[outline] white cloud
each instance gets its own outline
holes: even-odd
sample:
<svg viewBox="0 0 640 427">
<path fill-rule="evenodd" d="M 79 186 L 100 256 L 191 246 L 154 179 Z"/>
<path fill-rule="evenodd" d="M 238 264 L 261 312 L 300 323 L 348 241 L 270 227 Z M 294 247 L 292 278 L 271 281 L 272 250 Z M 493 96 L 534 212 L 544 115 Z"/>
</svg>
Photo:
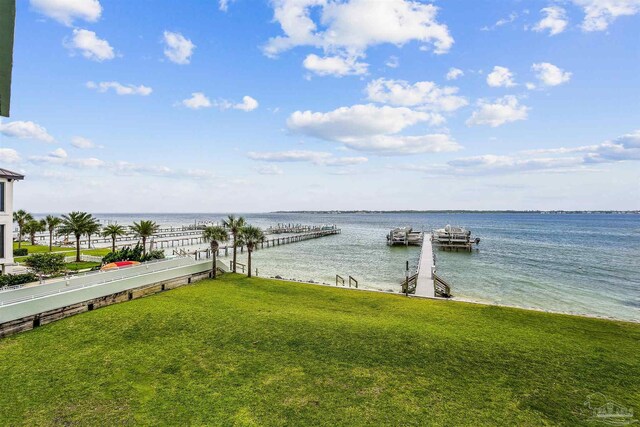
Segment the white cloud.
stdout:
<svg viewBox="0 0 640 427">
<path fill-rule="evenodd" d="M 572 76 L 572 72 L 567 72 L 556 66 L 550 63 L 542 62 L 544 63 L 537 63 L 533 64 L 532 69 L 536 74 L 536 76 L 544 86 L 556 86 L 568 82 Z"/>
<path fill-rule="evenodd" d="M 636 160 L 640 160 L 640 129 L 631 133 L 626 134 L 611 141 L 607 141 L 601 144 L 595 149 L 585 155 L 585 163 L 597 163 L 612 162 Z"/>
<path fill-rule="evenodd" d="M 498 20 L 494 25 L 490 26 L 485 26 L 481 28 L 481 31 L 491 31 L 496 29 L 507 24 L 514 22 L 518 17 L 518 13 L 514 12 L 511 12 L 507 18 L 503 18 Z"/>
<path fill-rule="evenodd" d="M 134 95 L 147 96 L 151 94 L 153 90 L 149 87 L 142 85 L 136 86 L 131 84 L 125 85 L 118 82 L 113 81 L 109 82 L 99 82 L 97 83 L 90 81 L 86 83 L 86 87 L 90 89 L 94 89 L 99 92 L 104 93 L 111 89 L 118 95 Z"/>
<path fill-rule="evenodd" d="M 34 139 L 49 143 L 51 143 L 55 141 L 53 137 L 49 134 L 45 128 L 31 121 L 15 121 L 7 123 L 0 123 L 0 133 L 9 137 L 15 137 L 21 139 Z"/>
<path fill-rule="evenodd" d="M 219 0 L 219 9 L 224 12 L 227 12 L 228 10 L 229 4 L 234 2 L 236 0 Z"/>
<path fill-rule="evenodd" d="M 429 134 L 418 136 L 382 135 L 377 135 L 370 138 L 350 141 L 344 144 L 351 149 L 373 153 L 380 155 L 403 155 L 425 153 L 434 153 L 459 151 L 462 147 L 447 134 Z"/>
<path fill-rule="evenodd" d="M 88 149 L 95 148 L 96 146 L 90 139 L 78 136 L 74 137 L 73 137 L 71 141 L 71 145 L 77 148 L 82 149 Z"/>
<path fill-rule="evenodd" d="M 270 162 L 279 162 L 283 163 L 290 162 L 309 162 L 317 165 L 330 166 L 344 166 L 362 164 L 369 160 L 365 157 L 335 157 L 332 153 L 306 150 L 289 150 L 291 151 L 268 152 L 250 152 L 247 154 L 250 159 L 259 161 Z"/>
<path fill-rule="evenodd" d="M 101 17 L 102 8 L 98 0 L 30 0 L 30 4 L 36 11 L 65 25 L 71 26 L 75 19 L 79 19 L 91 22 L 95 22 Z"/>
<path fill-rule="evenodd" d="M 527 82 L 525 85 L 528 90 L 532 90 L 536 89 L 537 86 L 533 83 L 531 82 Z"/>
<path fill-rule="evenodd" d="M 464 72 L 460 69 L 452 67 L 453 68 L 450 68 L 446 75 L 446 79 L 449 80 L 455 80 L 459 78 L 460 77 L 464 76 Z"/>
<path fill-rule="evenodd" d="M 107 41 L 98 37 L 95 32 L 83 29 L 74 29 L 71 40 L 65 41 L 64 45 L 72 51 L 79 50 L 82 55 L 83 56 L 88 59 L 100 62 L 113 59 L 115 56 L 114 50 Z"/>
<path fill-rule="evenodd" d="M 163 36 L 165 45 L 164 54 L 169 60 L 177 64 L 190 64 L 190 59 L 196 46 L 192 41 L 186 38 L 181 34 L 176 32 L 164 31 Z"/>
<path fill-rule="evenodd" d="M 511 87 L 516 85 L 513 79 L 513 74 L 508 68 L 500 66 L 494 66 L 493 71 L 489 74 L 487 76 L 486 80 L 488 85 L 492 87 Z"/>
<path fill-rule="evenodd" d="M 235 109 L 244 111 L 249 112 L 257 109 L 259 105 L 258 101 L 250 96 L 244 96 L 241 103 L 234 103 L 228 100 L 224 99 L 220 99 L 215 101 L 214 105 L 218 108 L 222 110 Z"/>
<path fill-rule="evenodd" d="M 520 173 L 530 171 L 555 171 L 578 167 L 584 162 L 579 158 L 523 158 L 515 156 L 494 155 L 490 154 L 478 156 L 456 159 L 447 163 L 452 169 L 449 173 L 474 175 L 481 174 L 493 174 Z"/>
<path fill-rule="evenodd" d="M 393 55 L 389 57 L 385 64 L 387 67 L 392 68 L 396 68 L 400 65 L 399 63 L 399 59 L 397 56 L 393 56 Z"/>
<path fill-rule="evenodd" d="M 581 26 L 584 31 L 605 31 L 611 23 L 621 16 L 631 16 L 640 13 L 640 0 L 571 0 L 574 4 L 583 8 L 585 15 L 583 22 Z"/>
<path fill-rule="evenodd" d="M 561 33 L 565 30 L 568 23 L 566 16 L 566 11 L 562 7 L 556 6 L 551 6 L 541 9 L 541 12 L 546 16 L 538 22 L 532 29 L 538 32 L 543 32 L 548 30 L 550 36 L 556 35 Z"/>
<path fill-rule="evenodd" d="M 53 151 L 54 152 L 49 153 L 49 156 L 56 158 L 62 159 L 66 159 L 68 156 L 67 152 L 62 148 L 59 148 Z"/>
<path fill-rule="evenodd" d="M 442 123 L 442 117 L 436 114 L 417 111 L 402 107 L 397 108 L 386 106 L 379 107 L 371 104 L 347 106 L 326 113 L 307 111 L 297 111 L 290 115 L 287 121 L 288 126 L 292 131 L 327 140 L 344 142 L 384 134 L 395 134 L 410 126 L 423 122 L 437 125 Z"/>
<path fill-rule="evenodd" d="M 48 164 L 64 166 L 72 168 L 86 168 L 93 169 L 102 167 L 106 165 L 105 161 L 95 158 L 69 158 L 63 149 L 59 149 L 44 156 L 30 156 L 28 160 L 33 163 L 38 164 Z"/>
<path fill-rule="evenodd" d="M 212 104 L 208 97 L 201 92 L 194 92 L 191 97 L 183 100 L 181 104 L 188 108 L 193 109 L 210 108 Z"/>
<path fill-rule="evenodd" d="M 508 95 L 497 99 L 493 104 L 481 99 L 478 103 L 479 109 L 473 113 L 471 117 L 466 122 L 467 126 L 478 125 L 488 125 L 492 127 L 496 127 L 513 121 L 524 120 L 527 118 L 529 108 L 523 105 L 520 105 L 518 99 L 514 96 Z"/>
<path fill-rule="evenodd" d="M 309 54 L 303 62 L 304 68 L 318 75 L 323 76 L 333 75 L 339 77 L 349 75 L 357 75 L 366 74 L 368 65 L 367 63 L 357 62 L 357 58 L 344 58 L 340 56 L 332 56 L 320 57 L 314 54 Z"/>
<path fill-rule="evenodd" d="M 454 151 L 461 147 L 446 134 L 433 134 L 413 136 L 397 135 L 402 131 L 409 127 L 419 123 L 426 123 L 434 125 L 442 124 L 443 119 L 439 114 L 417 111 L 404 107 L 376 106 L 371 104 L 339 108 L 326 113 L 306 111 L 297 111 L 290 115 L 287 121 L 288 127 L 294 132 L 309 136 L 343 144 L 346 148 L 383 155 L 398 155 L 431 152 Z"/>
<path fill-rule="evenodd" d="M 355 63 L 357 59 L 363 57 L 370 46 L 388 43 L 400 46 L 412 41 L 420 42 L 425 47 L 433 47 L 435 53 L 439 54 L 446 53 L 454 43 L 446 25 L 439 23 L 436 19 L 438 8 L 431 4 L 424 4 L 410 0 L 389 0 L 372 2 L 368 0 L 337 1 L 333 0 L 273 0 L 274 20 L 279 23 L 284 34 L 270 39 L 262 49 L 267 56 L 274 57 L 285 51 L 298 46 L 309 46 L 319 48 L 332 57 L 340 57 L 345 61 Z"/>
<path fill-rule="evenodd" d="M 66 162 L 73 167 L 78 166 L 76 167 L 89 168 L 96 168 L 104 166 L 105 162 L 102 160 L 91 157 L 93 158 L 70 159 Z"/>
<path fill-rule="evenodd" d="M 258 108 L 259 104 L 257 100 L 256 100 L 250 96 L 244 96 L 241 103 L 238 103 L 233 106 L 234 109 L 243 110 L 241 111 L 249 112 L 254 110 Z"/>
<path fill-rule="evenodd" d="M 257 172 L 262 175 L 281 175 L 285 172 L 278 166 L 273 164 L 268 164 L 270 165 L 264 165 L 257 168 L 256 169 Z"/>
<path fill-rule="evenodd" d="M 528 150 L 509 155 L 499 155 L 489 154 L 455 159 L 450 161 L 445 165 L 434 165 L 428 168 L 415 166 L 408 169 L 430 173 L 434 173 L 458 175 L 493 175 L 532 172 L 560 172 L 593 171 L 589 166 L 610 163 L 634 161 L 640 161 L 640 129 L 630 133 L 600 144 L 572 147 L 565 147 Z"/>
<path fill-rule="evenodd" d="M 368 99 L 372 101 L 405 107 L 416 106 L 427 110 L 451 112 L 469 104 L 465 97 L 457 96 L 458 88 L 454 87 L 438 87 L 434 82 L 424 81 L 411 84 L 402 80 L 389 80 L 381 78 L 372 81 L 368 84 L 366 90 Z"/>
<path fill-rule="evenodd" d="M 8 148 L 0 148 L 0 162 L 7 163 L 16 163 L 20 161 L 21 160 L 20 156 L 16 150 Z"/>
</svg>

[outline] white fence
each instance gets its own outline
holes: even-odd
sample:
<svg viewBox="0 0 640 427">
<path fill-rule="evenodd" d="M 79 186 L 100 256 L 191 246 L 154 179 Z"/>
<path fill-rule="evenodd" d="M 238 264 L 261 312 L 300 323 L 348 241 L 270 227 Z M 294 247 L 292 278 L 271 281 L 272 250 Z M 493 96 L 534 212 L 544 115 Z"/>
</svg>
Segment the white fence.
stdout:
<svg viewBox="0 0 640 427">
<path fill-rule="evenodd" d="M 89 255 L 81 254 L 80 259 L 85 262 L 102 262 L 102 257 Z M 76 261 L 76 257 L 74 256 L 69 256 L 64 259 L 65 263 L 74 262 Z"/>
</svg>

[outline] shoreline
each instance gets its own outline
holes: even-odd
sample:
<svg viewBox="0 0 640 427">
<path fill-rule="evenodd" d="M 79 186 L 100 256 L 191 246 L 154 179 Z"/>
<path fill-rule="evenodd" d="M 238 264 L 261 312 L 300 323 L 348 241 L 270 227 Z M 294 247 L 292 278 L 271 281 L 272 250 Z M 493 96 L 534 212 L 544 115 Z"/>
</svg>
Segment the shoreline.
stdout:
<svg viewBox="0 0 640 427">
<path fill-rule="evenodd" d="M 447 298 L 420 296 L 409 294 L 409 298 L 425 299 L 456 303 L 463 303 L 472 304 L 490 307 L 497 307 L 531 311 L 550 314 L 571 316 L 625 323 L 640 324 L 640 320 L 616 318 L 604 315 L 589 314 L 550 310 L 534 307 L 528 307 L 481 301 L 457 297 Z M 408 297 L 400 292 L 388 291 L 372 288 L 363 287 L 359 288 L 340 286 L 319 282 L 301 280 L 293 278 L 288 279 L 279 276 L 258 276 L 261 278 L 265 278 L 287 282 L 321 286 L 346 290 L 381 293 L 403 297 Z"/>
</svg>

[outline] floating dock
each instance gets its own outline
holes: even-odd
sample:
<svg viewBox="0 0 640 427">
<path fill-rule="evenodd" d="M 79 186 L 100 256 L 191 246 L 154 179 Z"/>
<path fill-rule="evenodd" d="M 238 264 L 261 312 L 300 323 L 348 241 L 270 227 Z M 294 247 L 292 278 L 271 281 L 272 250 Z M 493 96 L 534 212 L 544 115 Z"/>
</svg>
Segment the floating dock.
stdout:
<svg viewBox="0 0 640 427">
<path fill-rule="evenodd" d="M 397 246 L 395 245 L 407 246 L 411 245 L 418 246 L 422 245 L 424 233 L 421 231 L 415 231 L 409 227 L 399 227 L 391 230 L 387 236 L 387 244 L 390 246 Z"/>
<path fill-rule="evenodd" d="M 462 251 L 471 252 L 480 242 L 480 238 L 471 238 L 471 231 L 465 229 L 461 227 L 458 227 L 447 225 L 442 229 L 433 230 L 432 237 L 433 245 L 441 250 L 456 251 Z"/>
</svg>

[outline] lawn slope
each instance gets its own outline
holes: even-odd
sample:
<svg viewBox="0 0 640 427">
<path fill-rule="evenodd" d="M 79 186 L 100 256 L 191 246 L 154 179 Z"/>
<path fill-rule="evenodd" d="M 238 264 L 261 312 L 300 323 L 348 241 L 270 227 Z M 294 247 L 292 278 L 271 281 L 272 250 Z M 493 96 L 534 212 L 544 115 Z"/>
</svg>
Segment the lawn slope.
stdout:
<svg viewBox="0 0 640 427">
<path fill-rule="evenodd" d="M 215 281 L 208 281 L 79 315 L 0 341 L 0 424 L 29 425 L 413 425 L 589 425 L 584 401 L 589 394 L 599 392 L 640 413 L 640 325 L 506 308 L 428 300 L 229 275 Z"/>
</svg>

